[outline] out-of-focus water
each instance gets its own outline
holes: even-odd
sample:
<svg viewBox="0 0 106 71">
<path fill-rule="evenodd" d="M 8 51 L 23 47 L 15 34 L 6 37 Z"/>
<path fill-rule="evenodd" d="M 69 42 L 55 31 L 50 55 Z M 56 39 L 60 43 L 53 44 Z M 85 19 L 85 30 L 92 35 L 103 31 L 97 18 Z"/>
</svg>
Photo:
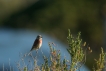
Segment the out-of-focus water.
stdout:
<svg viewBox="0 0 106 71">
<path fill-rule="evenodd" d="M 66 59 L 70 60 L 70 56 L 67 51 L 65 47 L 68 47 L 66 46 L 65 45 L 54 38 L 49 36 L 49 35 L 44 34 L 41 32 L 31 31 L 33 30 L 19 29 L 16 30 L 12 29 L 8 29 L 4 28 L 6 29 L 0 29 L 0 71 L 2 71 L 2 70 L 4 66 L 5 71 L 7 68 L 8 70 L 9 71 L 9 70 L 12 66 L 14 69 L 14 71 L 18 71 L 17 66 L 16 68 L 17 62 L 21 60 L 20 64 L 23 64 L 22 65 L 19 66 L 26 65 L 28 65 L 28 61 L 33 59 L 32 58 L 32 57 L 29 56 L 24 58 L 24 62 L 23 62 L 22 62 L 21 58 L 22 59 L 21 57 L 25 54 L 29 52 L 37 35 L 39 34 L 43 36 L 43 42 L 42 47 L 38 50 L 37 59 L 38 65 L 41 65 L 43 63 L 43 59 L 42 56 L 44 55 L 48 57 L 49 57 L 50 53 L 49 51 L 50 51 L 49 49 L 48 42 L 52 42 L 55 43 L 56 46 L 52 46 L 56 48 L 54 49 L 60 50 L 61 56 L 62 59 L 66 58 Z M 88 67 L 83 66 L 81 67 L 81 71 L 91 71 L 86 68 Z M 36 56 L 36 52 L 34 51 L 32 51 L 32 53 L 34 57 Z M 42 53 L 43 51 L 43 55 Z M 22 63 L 24 63 L 26 64 L 24 64 Z"/>
</svg>

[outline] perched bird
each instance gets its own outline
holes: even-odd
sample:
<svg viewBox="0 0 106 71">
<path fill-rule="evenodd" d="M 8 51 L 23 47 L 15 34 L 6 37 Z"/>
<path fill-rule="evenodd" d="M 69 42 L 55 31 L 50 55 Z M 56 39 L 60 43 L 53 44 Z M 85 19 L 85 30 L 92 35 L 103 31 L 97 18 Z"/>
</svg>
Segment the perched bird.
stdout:
<svg viewBox="0 0 106 71">
<path fill-rule="evenodd" d="M 39 34 L 36 38 L 30 51 L 34 50 L 38 50 L 42 45 L 42 36 L 40 35 Z"/>
</svg>

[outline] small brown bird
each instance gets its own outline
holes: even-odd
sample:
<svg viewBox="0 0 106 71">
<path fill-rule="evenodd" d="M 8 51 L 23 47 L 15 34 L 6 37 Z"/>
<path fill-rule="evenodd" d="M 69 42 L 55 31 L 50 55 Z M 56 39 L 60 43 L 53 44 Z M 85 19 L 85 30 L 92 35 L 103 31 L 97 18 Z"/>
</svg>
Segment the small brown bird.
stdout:
<svg viewBox="0 0 106 71">
<path fill-rule="evenodd" d="M 42 45 L 42 36 L 40 35 L 39 34 L 36 38 L 30 51 L 34 50 L 38 50 Z"/>
</svg>

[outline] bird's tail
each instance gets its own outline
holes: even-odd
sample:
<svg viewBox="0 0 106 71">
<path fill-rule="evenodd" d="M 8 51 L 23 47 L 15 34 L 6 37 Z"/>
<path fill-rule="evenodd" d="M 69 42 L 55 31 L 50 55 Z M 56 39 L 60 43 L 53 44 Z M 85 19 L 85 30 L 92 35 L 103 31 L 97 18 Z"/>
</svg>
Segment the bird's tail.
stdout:
<svg viewBox="0 0 106 71">
<path fill-rule="evenodd" d="M 31 51 L 35 48 L 33 46 L 30 51 Z"/>
</svg>

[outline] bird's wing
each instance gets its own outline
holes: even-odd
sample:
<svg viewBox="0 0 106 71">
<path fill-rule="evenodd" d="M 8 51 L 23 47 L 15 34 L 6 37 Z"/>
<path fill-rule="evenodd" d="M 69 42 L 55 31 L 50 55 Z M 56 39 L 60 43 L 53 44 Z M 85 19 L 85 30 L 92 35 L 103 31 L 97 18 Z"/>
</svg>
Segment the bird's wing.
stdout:
<svg viewBox="0 0 106 71">
<path fill-rule="evenodd" d="M 39 40 L 37 38 L 34 42 L 32 47 L 30 51 L 33 51 L 31 50 L 36 49 L 39 43 Z"/>
</svg>

